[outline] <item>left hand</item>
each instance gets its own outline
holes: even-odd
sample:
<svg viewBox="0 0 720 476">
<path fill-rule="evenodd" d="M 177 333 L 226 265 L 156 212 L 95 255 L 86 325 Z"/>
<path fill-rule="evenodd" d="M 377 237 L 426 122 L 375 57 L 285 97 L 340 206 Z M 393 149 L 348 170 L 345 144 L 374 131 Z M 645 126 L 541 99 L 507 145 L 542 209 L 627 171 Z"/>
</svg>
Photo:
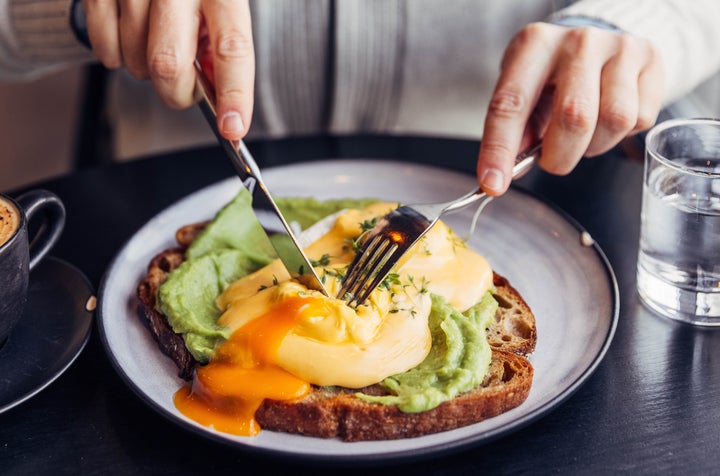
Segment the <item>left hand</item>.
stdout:
<svg viewBox="0 0 720 476">
<path fill-rule="evenodd" d="M 506 192 L 511 180 L 511 169 L 516 155 L 542 136 L 542 152 L 537 164 L 551 174 L 568 174 L 583 156 L 594 156 L 606 152 L 627 136 L 649 128 L 655 121 L 662 105 L 664 71 L 659 51 L 648 40 L 615 31 L 591 27 L 571 28 L 545 23 L 534 23 L 526 26 L 515 36 L 507 48 L 502 62 L 500 76 L 488 109 L 477 167 L 478 181 L 485 192 L 496 196 Z"/>
</svg>

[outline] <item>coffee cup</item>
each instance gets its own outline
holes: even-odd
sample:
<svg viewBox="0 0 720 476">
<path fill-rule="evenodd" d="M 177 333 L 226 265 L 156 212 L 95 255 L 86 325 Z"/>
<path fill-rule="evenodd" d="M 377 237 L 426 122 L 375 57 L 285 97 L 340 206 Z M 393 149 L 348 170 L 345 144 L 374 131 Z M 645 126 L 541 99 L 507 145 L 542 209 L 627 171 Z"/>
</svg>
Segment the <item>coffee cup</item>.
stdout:
<svg viewBox="0 0 720 476">
<path fill-rule="evenodd" d="M 0 193 L 0 347 L 5 343 L 13 328 L 22 317 L 27 300 L 30 273 L 57 242 L 63 230 L 65 221 L 65 209 L 61 200 L 54 194 L 45 190 L 32 190 L 14 198 Z"/>
</svg>

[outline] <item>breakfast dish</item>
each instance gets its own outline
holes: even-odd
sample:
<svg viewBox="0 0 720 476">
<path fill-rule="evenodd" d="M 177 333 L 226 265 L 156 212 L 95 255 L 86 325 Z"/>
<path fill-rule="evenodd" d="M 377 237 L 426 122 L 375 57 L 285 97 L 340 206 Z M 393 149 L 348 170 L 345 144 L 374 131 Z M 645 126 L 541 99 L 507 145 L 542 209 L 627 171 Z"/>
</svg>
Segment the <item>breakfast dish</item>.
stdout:
<svg viewBox="0 0 720 476">
<path fill-rule="evenodd" d="M 235 436 L 207 428 L 184 416 L 174 405 L 173 393 L 183 384 L 172 361 L 163 356 L 137 316 L 138 301 L 133 298 L 136 285 L 142 280 L 147 264 L 157 253 L 174 245 L 172 231 L 186 224 L 208 219 L 238 192 L 238 180 L 228 180 L 193 194 L 155 217 L 132 238 L 118 256 L 104 279 L 100 296 L 100 331 L 107 349 L 121 375 L 144 400 L 177 423 L 209 437 L 251 448 L 306 457 L 335 459 L 394 458 L 421 453 L 442 451 L 489 439 L 517 428 L 554 407 L 570 394 L 590 374 L 602 357 L 613 333 L 617 313 L 615 280 L 596 246 L 583 246 L 580 241 L 580 230 L 552 208 L 523 193 L 514 191 L 489 206 L 480 217 L 478 231 L 469 238 L 470 244 L 498 268 L 498 273 L 508 277 L 536 314 L 539 335 L 543 336 L 532 358 L 535 374 L 532 390 L 523 404 L 494 418 L 458 429 L 419 437 L 380 442 L 366 441 L 349 444 L 336 439 L 323 439 L 265 431 L 254 437 Z M 356 198 L 373 196 L 390 201 L 400 196 L 409 201 L 437 201 L 455 196 L 458 189 L 470 188 L 474 181 L 471 177 L 428 167 L 388 162 L 334 161 L 275 168 L 264 172 L 266 182 L 280 196 L 314 196 L 320 199 L 345 197 L 355 192 Z M 461 234 L 473 216 L 471 211 L 448 217 L 446 221 Z M 579 296 L 576 302 L 547 289 L 552 281 L 566 283 L 571 296 Z M 569 332 L 574 337 L 561 356 L 554 352 L 560 339 L 567 338 Z M 398 190 L 397 184 L 409 183 L 419 184 L 411 190 Z M 556 263 L 566 261 L 572 264 L 559 270 Z M 582 323 L 573 317 L 583 315 Z"/>
<path fill-rule="evenodd" d="M 92 287 L 86 278 L 78 269 L 62 260 L 52 257 L 46 257 L 31 273 L 28 300 L 24 315 L 10 335 L 6 344 L 0 350 L 0 413 L 16 407 L 41 391 L 62 375 L 81 353 L 90 337 L 94 312 L 86 310 L 86 304 L 93 295 Z"/>
<path fill-rule="evenodd" d="M 364 304 L 353 307 L 337 296 L 349 263 L 354 259 L 358 241 L 374 222 L 398 206 L 394 203 L 345 200 L 326 202 L 286 197 L 277 201 L 287 220 L 303 229 L 302 219 L 314 214 L 300 236 L 309 259 L 331 296 L 305 287 L 301 277 L 294 280 L 264 244 L 265 234 L 254 218 L 249 194 L 244 189 L 209 223 L 183 227 L 176 234 L 179 246 L 160 252 L 149 264 L 148 273 L 138 286 L 141 312 L 161 349 L 178 364 L 180 376 L 192 382 L 175 393 L 175 405 L 183 414 L 216 430 L 249 436 L 266 429 L 350 441 L 390 439 L 415 437 L 476 423 L 518 406 L 528 396 L 533 374 L 532 364 L 524 357 L 534 350 L 537 335 L 534 316 L 518 292 L 443 222 L 438 222 L 404 257 Z M 270 236 L 278 243 L 285 235 Z M 333 205 L 340 210 L 327 216 Z"/>
</svg>

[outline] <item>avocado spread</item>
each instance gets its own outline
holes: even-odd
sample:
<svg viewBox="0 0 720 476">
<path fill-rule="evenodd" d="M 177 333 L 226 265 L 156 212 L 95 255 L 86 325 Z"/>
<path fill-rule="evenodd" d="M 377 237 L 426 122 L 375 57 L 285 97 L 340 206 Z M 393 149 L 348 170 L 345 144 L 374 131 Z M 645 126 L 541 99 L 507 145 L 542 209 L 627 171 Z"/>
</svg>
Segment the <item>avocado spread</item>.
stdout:
<svg viewBox="0 0 720 476">
<path fill-rule="evenodd" d="M 213 356 L 216 348 L 229 337 L 229 331 L 216 323 L 221 313 L 214 300 L 230 283 L 268 264 L 276 257 L 268 237 L 254 216 L 247 191 L 242 189 L 238 195 L 221 210 L 188 249 L 183 264 L 170 273 L 165 283 L 158 290 L 157 309 L 166 316 L 174 331 L 182 335 L 188 349 L 198 362 L 207 363 Z M 464 313 L 460 313 L 439 296 L 432 296 L 433 303 L 429 321 L 432 337 L 432 349 L 424 361 L 414 369 L 386 379 L 381 383 L 392 393 L 387 396 L 356 395 L 367 401 L 397 406 L 404 412 L 418 412 L 428 410 L 480 384 L 484 378 L 490 362 L 491 350 L 484 333 L 496 311 L 497 303 L 488 292 L 481 301 Z M 350 199 L 323 201 L 307 198 L 278 198 L 277 203 L 288 222 L 295 222 L 304 229 L 328 215 L 346 208 L 362 208 L 376 200 L 358 200 Z"/>
<path fill-rule="evenodd" d="M 488 291 L 482 300 L 464 313 L 459 312 L 447 303 L 446 299 L 432 294 L 432 309 L 428 320 L 432 337 L 432 346 L 430 352 L 423 362 L 416 367 L 403 373 L 385 379 L 382 383 L 393 394 L 386 396 L 372 396 L 359 393 L 355 395 L 366 401 L 394 405 L 404 412 L 421 412 L 433 408 L 463 392 L 471 390 L 482 383 L 491 361 L 491 350 L 486 338 L 486 330 L 495 314 L 499 304 Z"/>
</svg>

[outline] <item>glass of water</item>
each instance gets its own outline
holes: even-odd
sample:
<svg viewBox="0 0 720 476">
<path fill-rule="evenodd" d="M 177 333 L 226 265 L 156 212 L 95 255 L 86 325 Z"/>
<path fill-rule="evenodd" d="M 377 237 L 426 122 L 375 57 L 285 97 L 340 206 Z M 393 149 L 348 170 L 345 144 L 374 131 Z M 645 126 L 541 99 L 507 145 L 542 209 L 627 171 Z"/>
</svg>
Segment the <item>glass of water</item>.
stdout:
<svg viewBox="0 0 720 476">
<path fill-rule="evenodd" d="M 640 241 L 637 269 L 637 287 L 643 302 L 651 309 L 670 318 L 699 325 L 720 326 L 720 120 L 698 119 L 675 119 L 658 124 L 647 133 L 646 144 Z"/>
</svg>

